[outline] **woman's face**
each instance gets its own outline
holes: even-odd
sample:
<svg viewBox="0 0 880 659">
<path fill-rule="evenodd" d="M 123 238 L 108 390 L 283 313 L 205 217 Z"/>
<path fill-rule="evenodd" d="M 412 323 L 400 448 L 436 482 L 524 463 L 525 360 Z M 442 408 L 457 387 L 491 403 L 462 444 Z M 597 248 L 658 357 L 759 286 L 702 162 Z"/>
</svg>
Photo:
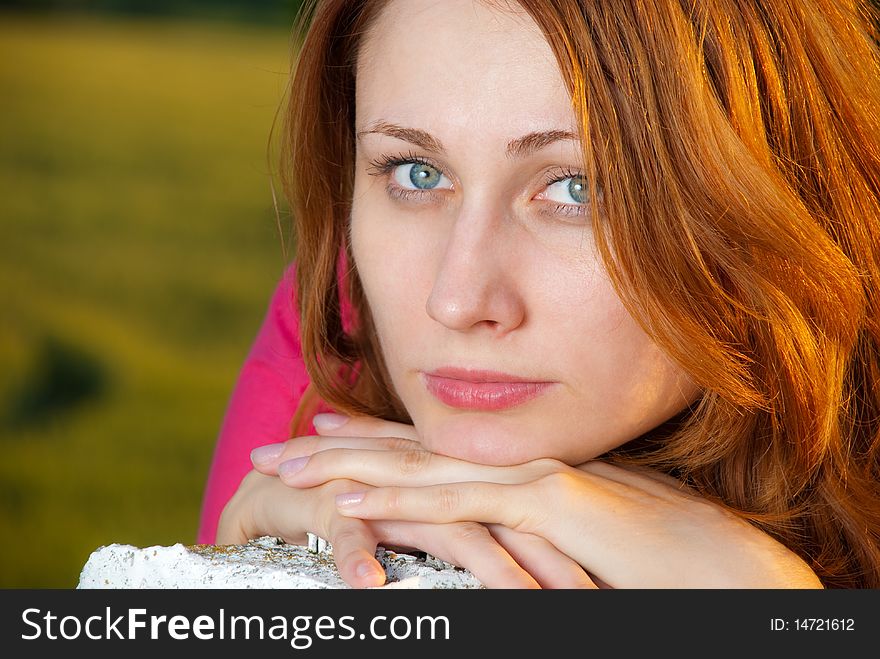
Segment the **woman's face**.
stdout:
<svg viewBox="0 0 880 659">
<path fill-rule="evenodd" d="M 667 359 L 627 313 L 606 276 L 597 253 L 587 211 L 589 200 L 575 113 L 552 52 L 534 22 L 524 13 L 493 9 L 477 0 L 391 0 L 365 37 L 358 60 L 356 95 L 357 159 L 351 230 L 354 257 L 373 315 L 390 376 L 428 450 L 485 464 L 512 464 L 547 456 L 575 465 L 625 443 L 681 411 L 699 393 L 687 376 Z"/>
</svg>

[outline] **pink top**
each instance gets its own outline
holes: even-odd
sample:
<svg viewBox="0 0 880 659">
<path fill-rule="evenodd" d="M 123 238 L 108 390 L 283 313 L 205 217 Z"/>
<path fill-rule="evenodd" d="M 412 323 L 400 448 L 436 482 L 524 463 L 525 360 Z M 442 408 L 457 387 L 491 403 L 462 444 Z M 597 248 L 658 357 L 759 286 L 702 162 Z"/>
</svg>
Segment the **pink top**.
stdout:
<svg viewBox="0 0 880 659">
<path fill-rule="evenodd" d="M 299 335 L 299 322 L 295 304 L 295 266 L 291 265 L 285 273 L 275 291 L 262 325 L 243 365 L 231 396 L 218 437 L 203 497 L 197 543 L 214 543 L 220 514 L 246 474 L 251 470 L 250 452 L 255 447 L 290 439 L 290 423 L 303 393 L 310 382 L 302 358 Z"/>
</svg>

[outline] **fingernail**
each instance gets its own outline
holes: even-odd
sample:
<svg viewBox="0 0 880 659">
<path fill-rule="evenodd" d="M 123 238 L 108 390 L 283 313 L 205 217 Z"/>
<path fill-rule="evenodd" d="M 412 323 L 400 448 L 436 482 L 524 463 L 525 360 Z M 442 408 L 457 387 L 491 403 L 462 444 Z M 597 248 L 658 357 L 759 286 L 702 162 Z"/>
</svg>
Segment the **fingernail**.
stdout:
<svg viewBox="0 0 880 659">
<path fill-rule="evenodd" d="M 251 461 L 254 463 L 263 464 L 268 463 L 278 458 L 282 453 L 286 445 L 282 443 L 273 443 L 253 449 L 250 455 Z"/>
<path fill-rule="evenodd" d="M 370 576 L 381 577 L 384 583 L 385 577 L 384 571 L 380 571 L 374 564 L 364 560 L 363 562 L 359 563 L 356 569 L 356 577 L 363 578 Z"/>
<path fill-rule="evenodd" d="M 309 456 L 304 456 L 282 462 L 278 467 L 278 472 L 280 476 L 290 476 L 299 472 L 305 467 L 309 459 Z"/>
<path fill-rule="evenodd" d="M 359 503 L 364 499 L 365 493 L 361 492 L 354 493 L 346 493 L 335 496 L 336 505 L 339 507 L 346 507 L 353 506 Z"/>
<path fill-rule="evenodd" d="M 314 416 L 312 422 L 315 428 L 321 430 L 333 430 L 342 426 L 350 420 L 350 417 L 344 415 L 333 413 L 321 413 Z"/>
</svg>

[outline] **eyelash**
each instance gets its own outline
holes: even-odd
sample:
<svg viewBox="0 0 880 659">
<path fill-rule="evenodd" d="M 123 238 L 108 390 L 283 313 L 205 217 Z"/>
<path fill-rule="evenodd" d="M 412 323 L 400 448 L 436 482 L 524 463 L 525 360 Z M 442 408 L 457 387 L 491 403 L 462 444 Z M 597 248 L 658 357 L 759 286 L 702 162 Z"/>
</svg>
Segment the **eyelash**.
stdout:
<svg viewBox="0 0 880 659">
<path fill-rule="evenodd" d="M 440 169 L 437 165 L 426 159 L 411 152 L 394 155 L 383 155 L 375 160 L 370 161 L 369 168 L 371 175 L 383 175 L 389 173 L 394 167 L 405 164 L 422 164 Z"/>
<path fill-rule="evenodd" d="M 562 168 L 554 174 L 549 174 L 545 181 L 545 188 L 551 185 L 570 178 L 583 177 L 583 173 L 564 168 Z M 579 205 L 574 205 L 558 204 L 554 211 L 568 217 L 582 216 L 586 214 L 587 210 L 587 204 Z"/>
<path fill-rule="evenodd" d="M 368 174 L 374 176 L 387 176 L 396 167 L 409 164 L 421 164 L 434 168 L 443 173 L 443 169 L 430 160 L 411 152 L 394 155 L 385 154 L 376 159 L 369 162 L 368 168 Z M 389 182 L 386 187 L 387 192 L 395 198 L 403 200 L 410 200 L 416 197 L 431 193 L 431 191 L 423 190 L 410 190 L 401 188 Z M 556 204 L 553 213 L 569 217 L 584 216 L 587 211 L 587 205 L 578 205 Z M 544 183 L 545 187 L 573 177 L 582 177 L 582 173 L 567 168 L 563 168 L 547 176 Z"/>
<path fill-rule="evenodd" d="M 442 172 L 443 170 L 434 163 L 427 159 L 417 155 L 411 152 L 394 155 L 383 155 L 375 160 L 370 161 L 368 168 L 368 173 L 373 176 L 387 176 L 397 166 L 409 164 L 420 164 L 432 167 Z M 432 194 L 430 190 L 410 190 L 399 187 L 389 181 L 385 189 L 394 199 L 409 200 L 421 195 Z"/>
</svg>

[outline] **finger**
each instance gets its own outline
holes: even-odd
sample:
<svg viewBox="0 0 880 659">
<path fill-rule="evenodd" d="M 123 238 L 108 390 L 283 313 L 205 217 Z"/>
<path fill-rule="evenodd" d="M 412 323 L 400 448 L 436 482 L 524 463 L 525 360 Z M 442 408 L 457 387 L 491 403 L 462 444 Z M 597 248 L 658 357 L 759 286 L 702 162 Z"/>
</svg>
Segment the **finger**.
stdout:
<svg viewBox="0 0 880 659">
<path fill-rule="evenodd" d="M 501 525 L 491 524 L 487 527 L 491 534 L 522 567 L 544 588 L 563 589 L 596 589 L 597 586 L 580 565 L 542 537 L 518 532 Z"/>
<path fill-rule="evenodd" d="M 498 588 L 535 589 L 541 586 L 490 533 L 484 525 L 470 522 L 442 525 L 384 520 L 369 522 L 373 531 L 381 541 L 401 546 L 414 547 L 451 564 L 467 569 L 487 588 Z"/>
<path fill-rule="evenodd" d="M 385 584 L 386 574 L 384 569 L 375 558 L 376 549 L 378 542 L 367 523 L 360 519 L 344 517 L 337 515 L 333 517 L 325 536 L 333 547 L 333 557 L 340 575 L 350 585 L 357 588 L 377 587 Z"/>
<path fill-rule="evenodd" d="M 255 448 L 250 455 L 254 469 L 264 474 L 274 476 L 278 475 L 278 466 L 284 462 L 294 459 L 310 456 L 320 451 L 336 448 L 365 449 L 393 451 L 414 450 L 421 450 L 420 444 L 409 439 L 393 437 L 351 437 L 343 436 L 337 437 L 303 436 L 291 439 L 283 443 L 271 444 Z"/>
<path fill-rule="evenodd" d="M 340 574 L 345 581 L 354 587 L 366 587 L 384 584 L 385 571 L 375 559 L 376 540 L 365 521 L 355 518 L 347 518 L 338 514 L 334 503 L 335 495 L 341 492 L 367 488 L 365 484 L 353 481 L 341 481 L 308 490 L 300 490 L 287 487 L 278 478 L 251 471 L 245 477 L 223 512 L 218 527 L 218 542 L 222 544 L 242 544 L 248 539 L 268 535 L 282 538 L 290 544 L 304 544 L 308 530 L 330 541 L 334 546 L 334 554 Z"/>
<path fill-rule="evenodd" d="M 333 548 L 333 556 L 341 577 L 352 586 L 358 588 L 374 587 L 384 585 L 386 576 L 384 569 L 375 558 L 377 539 L 366 522 L 356 518 L 347 518 L 338 514 L 331 504 L 336 494 L 353 487 L 365 487 L 364 484 L 351 481 L 338 481 L 313 490 L 317 500 L 323 504 L 312 507 L 312 515 L 307 525 L 312 532 L 329 541 Z"/>
<path fill-rule="evenodd" d="M 313 424 L 319 435 L 324 436 L 384 437 L 397 437 L 417 442 L 419 438 L 413 426 L 368 416 L 348 416 L 332 413 L 326 413 L 313 416 Z"/>
<path fill-rule="evenodd" d="M 530 532 L 544 521 L 545 514 L 535 500 L 537 492 L 529 492 L 529 485 L 513 486 L 484 482 L 463 482 L 421 487 L 383 487 L 362 491 L 353 491 L 337 495 L 336 504 L 340 514 L 365 519 L 385 519 L 427 522 L 438 524 L 470 521 L 500 524 L 516 530 Z"/>
<path fill-rule="evenodd" d="M 511 484 L 528 482 L 537 478 L 548 470 L 551 462 L 566 469 L 571 469 L 555 461 L 539 461 L 511 466 L 497 466 L 478 464 L 422 450 L 368 450 L 339 448 L 321 451 L 305 457 L 283 463 L 278 468 L 279 475 L 286 484 L 297 487 L 311 487 L 333 479 L 354 479 L 379 487 L 398 485 L 416 487 L 445 483 L 456 483 L 470 481 L 480 481 Z"/>
</svg>

